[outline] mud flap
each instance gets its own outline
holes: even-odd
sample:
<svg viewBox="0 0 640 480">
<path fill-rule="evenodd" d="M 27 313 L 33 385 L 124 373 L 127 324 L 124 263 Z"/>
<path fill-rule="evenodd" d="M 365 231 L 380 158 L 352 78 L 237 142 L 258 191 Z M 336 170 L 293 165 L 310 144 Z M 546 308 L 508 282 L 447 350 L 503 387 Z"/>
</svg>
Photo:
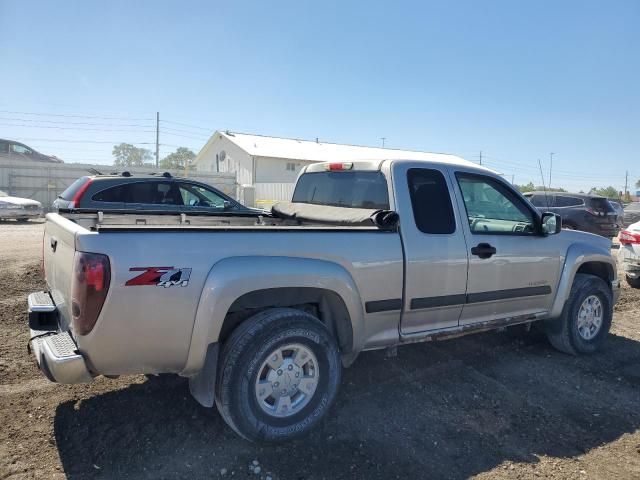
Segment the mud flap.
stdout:
<svg viewBox="0 0 640 480">
<path fill-rule="evenodd" d="M 201 370 L 194 376 L 189 378 L 189 389 L 192 396 L 204 407 L 211 407 L 214 405 L 216 376 L 219 350 L 219 343 L 212 343 L 208 345 L 205 361 Z"/>
</svg>

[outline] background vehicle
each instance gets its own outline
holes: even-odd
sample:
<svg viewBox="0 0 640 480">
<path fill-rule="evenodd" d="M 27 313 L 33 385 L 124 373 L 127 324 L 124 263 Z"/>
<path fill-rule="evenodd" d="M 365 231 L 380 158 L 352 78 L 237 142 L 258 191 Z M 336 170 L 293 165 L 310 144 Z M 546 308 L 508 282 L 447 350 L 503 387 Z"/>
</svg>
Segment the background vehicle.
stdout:
<svg viewBox="0 0 640 480">
<path fill-rule="evenodd" d="M 63 161 L 54 156 L 42 154 L 20 142 L 10 140 L 0 139 L 0 160 L 19 161 L 28 160 L 55 163 L 63 163 Z"/>
<path fill-rule="evenodd" d="M 621 231 L 619 235 L 620 247 L 618 255 L 623 265 L 627 283 L 634 288 L 640 288 L 640 221 L 630 225 L 625 229 Z"/>
<path fill-rule="evenodd" d="M 191 394 L 204 406 L 216 404 L 227 424 L 246 439 L 279 441 L 305 433 L 321 420 L 334 400 L 341 377 L 341 367 L 350 365 L 361 351 L 439 339 L 545 319 L 548 338 L 558 350 L 572 354 L 594 353 L 606 339 L 620 288 L 609 240 L 580 232 L 560 231 L 560 218 L 552 213 L 541 214 L 495 172 L 449 155 L 433 154 L 432 161 L 395 160 L 312 164 L 303 169 L 293 195 L 293 202 L 274 206 L 272 216 L 205 216 L 91 213 L 48 213 L 44 238 L 44 268 L 49 291 L 29 295 L 29 316 L 34 354 L 44 374 L 60 383 L 88 382 L 96 375 L 172 372 L 189 378 Z"/>
<path fill-rule="evenodd" d="M 43 212 L 41 203 L 34 200 L 19 197 L 9 196 L 6 192 L 0 191 L 0 220 L 14 219 L 20 221 L 26 221 L 32 218 L 38 218 L 42 216 Z"/>
<path fill-rule="evenodd" d="M 53 203 L 54 210 L 128 211 L 132 210 L 171 213 L 183 212 L 188 213 L 219 213 L 224 211 L 236 213 L 249 213 L 264 212 L 245 207 L 230 197 L 211 186 L 203 183 L 183 178 L 172 177 L 170 174 L 133 176 L 126 171 L 121 174 L 85 176 L 78 179 L 63 192 Z"/>
<path fill-rule="evenodd" d="M 632 224 L 640 221 L 640 202 L 633 202 L 629 204 L 624 208 L 624 226 L 628 226 Z"/>
<path fill-rule="evenodd" d="M 614 208 L 605 197 L 561 192 L 528 192 L 523 195 L 530 200 L 533 205 L 541 211 L 549 211 L 559 214 L 562 218 L 563 228 L 573 230 L 579 230 L 611 238 L 617 235 L 620 227 L 617 222 L 617 214 Z"/>
</svg>

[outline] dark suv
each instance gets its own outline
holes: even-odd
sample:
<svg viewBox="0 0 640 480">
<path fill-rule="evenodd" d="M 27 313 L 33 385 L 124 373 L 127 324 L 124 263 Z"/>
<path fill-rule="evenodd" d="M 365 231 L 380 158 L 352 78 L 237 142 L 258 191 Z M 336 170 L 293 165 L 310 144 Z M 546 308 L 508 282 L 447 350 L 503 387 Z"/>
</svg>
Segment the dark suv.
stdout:
<svg viewBox="0 0 640 480">
<path fill-rule="evenodd" d="M 253 213 L 257 211 L 246 207 L 209 185 L 189 179 L 173 177 L 168 173 L 160 175 L 146 175 L 134 176 L 127 172 L 119 174 L 86 176 L 80 178 L 67 188 L 53 203 L 54 210 L 68 211 L 72 210 L 111 211 L 143 211 L 165 213 Z"/>
<path fill-rule="evenodd" d="M 559 214 L 562 218 L 563 228 L 583 231 L 600 235 L 609 238 L 616 237 L 620 228 L 617 221 L 617 213 L 607 198 L 593 195 L 558 192 L 528 192 L 524 194 L 539 211 L 548 211 Z"/>
</svg>

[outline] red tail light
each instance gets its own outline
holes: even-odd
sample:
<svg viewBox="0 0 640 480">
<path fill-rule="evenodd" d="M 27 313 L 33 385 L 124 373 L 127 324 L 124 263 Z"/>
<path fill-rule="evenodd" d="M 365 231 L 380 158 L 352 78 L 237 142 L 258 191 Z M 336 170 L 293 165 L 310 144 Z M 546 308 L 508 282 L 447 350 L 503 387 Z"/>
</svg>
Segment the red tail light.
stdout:
<svg viewBox="0 0 640 480">
<path fill-rule="evenodd" d="M 351 170 L 353 167 L 353 163 L 349 162 L 344 162 L 340 163 L 331 163 L 325 164 L 325 169 L 330 171 L 334 171 Z"/>
<path fill-rule="evenodd" d="M 640 244 L 640 233 L 634 233 L 628 230 L 622 230 L 619 234 L 619 239 L 620 243 L 624 245 L 631 244 Z"/>
<path fill-rule="evenodd" d="M 72 283 L 72 320 L 75 334 L 85 335 L 91 332 L 97 320 L 105 300 L 110 283 L 110 266 L 108 256 L 100 254 L 77 252 L 74 261 L 74 269 Z"/>
<path fill-rule="evenodd" d="M 78 208 L 81 200 L 89 186 L 91 185 L 92 181 L 91 179 L 88 179 L 78 190 L 73 197 L 71 202 L 68 207 L 69 208 Z"/>
</svg>

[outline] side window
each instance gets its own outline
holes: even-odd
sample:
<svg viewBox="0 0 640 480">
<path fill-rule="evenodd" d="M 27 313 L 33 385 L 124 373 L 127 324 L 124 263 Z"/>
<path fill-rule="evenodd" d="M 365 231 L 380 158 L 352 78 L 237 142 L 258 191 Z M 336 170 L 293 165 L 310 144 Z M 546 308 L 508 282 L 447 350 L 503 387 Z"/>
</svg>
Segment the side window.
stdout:
<svg viewBox="0 0 640 480">
<path fill-rule="evenodd" d="M 564 196 L 556 196 L 556 207 L 569 207 L 580 206 L 584 205 L 584 201 L 580 198 Z"/>
<path fill-rule="evenodd" d="M 34 154 L 32 150 L 22 145 L 16 144 L 12 144 L 11 147 L 12 152 L 25 155 L 30 155 Z"/>
<path fill-rule="evenodd" d="M 544 195 L 536 194 L 528 197 L 534 206 L 542 208 L 546 208 L 554 206 L 554 197 L 550 194 L 546 196 Z"/>
<path fill-rule="evenodd" d="M 179 189 L 183 204 L 188 206 L 212 207 L 217 208 L 224 208 L 225 199 L 213 191 L 197 185 L 184 184 L 180 184 Z"/>
<path fill-rule="evenodd" d="M 431 234 L 452 234 L 455 230 L 455 219 L 450 194 L 443 174 L 437 170 L 413 168 L 408 170 L 407 178 L 414 218 L 417 227 L 421 232 Z"/>
<path fill-rule="evenodd" d="M 0 153 L 9 153 L 9 144 L 8 142 L 0 141 Z"/>
<path fill-rule="evenodd" d="M 121 185 L 114 187 L 105 189 L 93 195 L 92 199 L 93 201 L 108 202 L 127 202 L 127 189 L 128 185 Z"/>
<path fill-rule="evenodd" d="M 509 189 L 501 183 L 488 177 L 458 173 L 456 175 L 463 198 L 468 217 L 471 232 L 475 234 L 533 234 L 535 230 L 534 216 L 530 209 Z"/>
</svg>

